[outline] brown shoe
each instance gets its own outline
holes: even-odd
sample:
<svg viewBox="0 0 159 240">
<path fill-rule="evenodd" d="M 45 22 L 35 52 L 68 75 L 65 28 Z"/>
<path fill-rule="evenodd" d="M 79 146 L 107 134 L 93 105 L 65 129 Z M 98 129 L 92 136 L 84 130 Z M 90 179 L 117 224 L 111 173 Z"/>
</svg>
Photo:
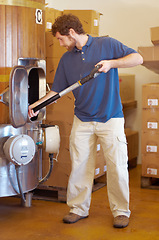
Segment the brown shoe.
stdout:
<svg viewBox="0 0 159 240">
<path fill-rule="evenodd" d="M 74 223 L 80 220 L 81 219 L 89 217 L 87 216 L 80 216 L 76 214 L 72 213 L 70 213 L 64 217 L 63 220 L 64 223 L 70 223 L 68 224 Z"/>
<path fill-rule="evenodd" d="M 116 217 L 115 216 L 113 226 L 116 228 L 123 228 L 128 226 L 129 222 L 129 218 L 127 216 L 123 215 L 120 215 Z"/>
</svg>

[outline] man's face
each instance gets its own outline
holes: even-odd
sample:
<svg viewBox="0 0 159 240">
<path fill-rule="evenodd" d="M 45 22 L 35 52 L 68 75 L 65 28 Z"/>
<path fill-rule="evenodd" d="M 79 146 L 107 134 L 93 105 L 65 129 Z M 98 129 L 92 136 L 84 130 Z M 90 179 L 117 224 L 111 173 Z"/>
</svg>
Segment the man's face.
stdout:
<svg viewBox="0 0 159 240">
<path fill-rule="evenodd" d="M 71 51 L 76 45 L 76 40 L 69 35 L 68 36 L 66 35 L 61 35 L 58 31 L 55 36 L 59 41 L 60 45 L 61 46 L 65 47 L 68 51 Z"/>
</svg>

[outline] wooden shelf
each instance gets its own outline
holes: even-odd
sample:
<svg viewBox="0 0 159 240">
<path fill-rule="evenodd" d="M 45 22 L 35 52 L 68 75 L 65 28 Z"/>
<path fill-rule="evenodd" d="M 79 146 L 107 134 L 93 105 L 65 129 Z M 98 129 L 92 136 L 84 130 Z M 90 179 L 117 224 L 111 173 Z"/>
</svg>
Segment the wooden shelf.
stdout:
<svg viewBox="0 0 159 240">
<path fill-rule="evenodd" d="M 159 60 L 154 60 L 150 61 L 144 61 L 142 65 L 143 66 L 152 71 L 158 74 L 159 74 Z"/>
<path fill-rule="evenodd" d="M 126 111 L 132 109 L 137 108 L 137 101 L 135 100 L 129 100 L 131 101 L 126 101 L 122 102 L 123 107 L 123 111 Z"/>
</svg>

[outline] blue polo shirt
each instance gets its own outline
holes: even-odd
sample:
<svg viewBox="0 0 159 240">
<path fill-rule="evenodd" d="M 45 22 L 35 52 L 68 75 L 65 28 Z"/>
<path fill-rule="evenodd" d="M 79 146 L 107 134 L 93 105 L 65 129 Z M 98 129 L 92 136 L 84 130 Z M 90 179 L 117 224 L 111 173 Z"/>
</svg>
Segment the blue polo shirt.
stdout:
<svg viewBox="0 0 159 240">
<path fill-rule="evenodd" d="M 76 47 L 70 52 L 66 52 L 62 57 L 59 63 L 51 90 L 59 93 L 61 91 L 73 84 L 87 75 L 88 75 L 97 63 L 102 60 L 118 59 L 132 53 L 135 53 L 136 51 L 126 46 L 120 42 L 112 38 L 108 37 L 93 37 L 89 35 L 88 41 L 84 47 L 79 51 Z M 73 92 L 75 99 L 75 107 L 74 112 L 77 117 L 81 120 L 85 122 L 90 121 L 105 122 L 112 118 L 118 118 L 123 117 L 122 105 L 119 90 L 119 86 L 118 69 L 114 68 L 115 69 L 111 69 L 106 73 L 102 73 L 97 77 L 84 84 L 83 86 L 76 88 Z"/>
</svg>

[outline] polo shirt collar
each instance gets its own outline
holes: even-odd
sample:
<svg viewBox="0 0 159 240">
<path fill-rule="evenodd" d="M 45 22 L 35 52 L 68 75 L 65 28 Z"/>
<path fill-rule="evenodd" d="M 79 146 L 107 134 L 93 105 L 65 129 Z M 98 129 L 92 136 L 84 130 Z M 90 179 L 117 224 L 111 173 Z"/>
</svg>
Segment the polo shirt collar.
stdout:
<svg viewBox="0 0 159 240">
<path fill-rule="evenodd" d="M 87 34 L 88 36 L 88 40 L 85 46 L 89 46 L 92 42 L 93 41 L 93 37 L 92 36 Z"/>
<path fill-rule="evenodd" d="M 87 45 L 87 47 L 90 46 L 91 42 L 92 44 L 93 38 L 92 36 L 87 34 L 88 35 L 88 39 L 84 47 L 83 45 L 83 47 L 84 49 Z M 75 48 L 71 51 L 75 52 L 82 51 L 76 48 L 78 47 L 73 47 Z"/>
</svg>

